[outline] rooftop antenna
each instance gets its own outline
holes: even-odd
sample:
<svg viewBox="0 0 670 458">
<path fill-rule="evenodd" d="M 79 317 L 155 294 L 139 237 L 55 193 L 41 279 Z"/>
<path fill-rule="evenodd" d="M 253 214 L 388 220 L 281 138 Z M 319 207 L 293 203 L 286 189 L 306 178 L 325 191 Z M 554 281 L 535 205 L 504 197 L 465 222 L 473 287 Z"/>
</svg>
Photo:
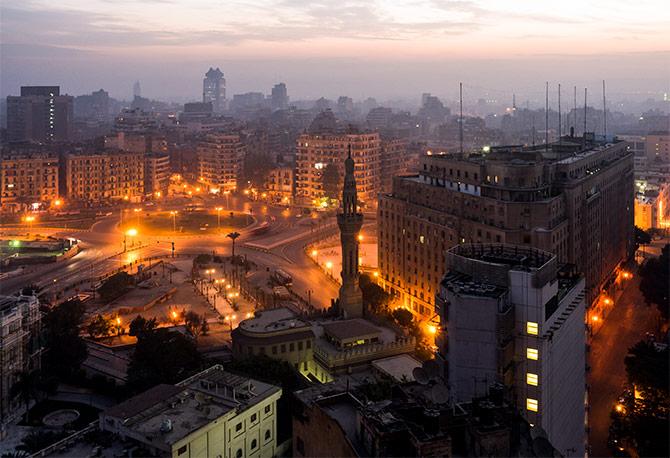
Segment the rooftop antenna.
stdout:
<svg viewBox="0 0 670 458">
<path fill-rule="evenodd" d="M 607 132 L 607 122 L 606 115 L 607 117 L 606 106 L 606 97 L 605 80 L 602 81 L 603 97 L 603 120 L 604 138 L 606 142 Z"/>
<path fill-rule="evenodd" d="M 573 133 L 575 129 L 576 131 L 576 123 L 577 117 L 576 119 L 577 113 L 577 86 L 574 86 L 574 104 L 573 123 L 573 129 L 574 127 Z"/>
<path fill-rule="evenodd" d="M 584 112 L 583 131 L 583 136 L 586 132 L 587 130 L 587 89 L 585 86 L 584 91 Z"/>
<path fill-rule="evenodd" d="M 463 86 L 462 81 L 460 84 L 459 82 L 460 104 L 460 110 L 459 131 L 460 153 L 463 154 Z"/>
<path fill-rule="evenodd" d="M 512 109 L 514 113 L 516 110 L 516 104 L 515 97 L 515 93 L 513 93 L 513 100 Z"/>
<path fill-rule="evenodd" d="M 549 134 L 548 130 L 549 120 L 548 109 L 549 105 L 548 86 L 548 82 L 546 82 L 546 89 L 545 94 L 546 98 L 545 103 L 545 152 L 549 151 L 548 150 L 548 146 Z"/>
<path fill-rule="evenodd" d="M 531 114 L 532 124 L 532 146 L 535 147 L 536 141 L 536 135 L 535 118 L 534 111 L 532 115 Z"/>
<path fill-rule="evenodd" d="M 560 145 L 562 133 L 562 125 L 561 120 L 562 122 L 561 115 L 562 117 L 561 104 L 561 85 L 559 82 L 558 87 L 558 124 L 559 142 Z"/>
</svg>

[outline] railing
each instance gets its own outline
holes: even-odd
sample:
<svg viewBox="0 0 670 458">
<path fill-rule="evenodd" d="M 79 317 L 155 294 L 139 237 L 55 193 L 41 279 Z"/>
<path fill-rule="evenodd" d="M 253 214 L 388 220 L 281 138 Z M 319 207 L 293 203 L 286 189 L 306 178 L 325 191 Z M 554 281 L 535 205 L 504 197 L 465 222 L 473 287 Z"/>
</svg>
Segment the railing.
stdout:
<svg viewBox="0 0 670 458">
<path fill-rule="evenodd" d="M 86 434 L 97 429 L 99 422 L 100 421 L 96 420 L 83 429 L 78 431 L 35 453 L 29 456 L 32 458 L 37 457 L 42 457 L 47 456 L 68 446 L 72 444 L 81 438 Z"/>
<path fill-rule="evenodd" d="M 380 358 L 397 354 L 405 353 L 413 351 L 416 345 L 416 339 L 412 337 L 400 338 L 393 342 L 375 344 L 363 345 L 346 350 L 339 351 L 334 354 L 327 351 L 321 348 L 317 345 L 314 346 L 314 355 L 329 367 L 344 365 L 348 363 L 350 364 L 367 360 Z"/>
</svg>

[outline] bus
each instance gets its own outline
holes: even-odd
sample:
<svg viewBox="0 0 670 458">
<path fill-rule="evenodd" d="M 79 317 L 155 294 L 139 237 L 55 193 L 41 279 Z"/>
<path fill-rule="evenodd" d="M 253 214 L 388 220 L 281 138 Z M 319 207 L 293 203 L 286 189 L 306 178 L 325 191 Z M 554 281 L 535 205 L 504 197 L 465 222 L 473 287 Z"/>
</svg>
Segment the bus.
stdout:
<svg viewBox="0 0 670 458">
<path fill-rule="evenodd" d="M 280 285 L 287 286 L 292 286 L 292 276 L 281 269 L 276 269 L 273 275 L 273 279 Z"/>
</svg>

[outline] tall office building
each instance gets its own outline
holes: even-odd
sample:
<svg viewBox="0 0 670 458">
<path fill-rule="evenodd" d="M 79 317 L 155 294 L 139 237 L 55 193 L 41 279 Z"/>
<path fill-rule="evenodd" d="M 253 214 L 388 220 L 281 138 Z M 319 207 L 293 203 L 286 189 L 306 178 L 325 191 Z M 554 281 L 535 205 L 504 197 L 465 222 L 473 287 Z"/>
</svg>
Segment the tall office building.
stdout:
<svg viewBox="0 0 670 458">
<path fill-rule="evenodd" d="M 452 403 L 467 402 L 486 395 L 492 384 L 499 383 L 506 387 L 506 396 L 529 423 L 542 428 L 547 434 L 549 441 L 565 456 L 584 456 L 586 436 L 586 340 L 584 279 L 571 268 L 559 267 L 556 255 L 530 247 L 486 243 L 455 246 L 447 251 L 446 274 L 441 282 L 437 299 L 440 316 L 446 325 L 438 339 L 439 349 L 437 360 L 443 362 Z"/>
<path fill-rule="evenodd" d="M 288 108 L 288 104 L 289 100 L 287 92 L 287 88 L 285 83 L 277 83 L 272 89 L 271 96 L 271 100 L 272 110 L 283 110 Z"/>
<path fill-rule="evenodd" d="M 133 86 L 133 99 L 142 97 L 141 88 L 140 82 L 136 80 Z"/>
<path fill-rule="evenodd" d="M 21 96 L 7 96 L 7 137 L 10 142 L 18 142 L 33 141 L 37 142 L 66 141 L 70 139 L 72 134 L 73 110 L 73 96 L 61 95 L 59 86 L 21 86 Z"/>
<path fill-rule="evenodd" d="M 212 102 L 213 112 L 220 113 L 226 109 L 226 81 L 224 77 L 224 74 L 218 67 L 214 70 L 211 66 L 205 75 L 203 82 L 203 103 Z"/>
<path fill-rule="evenodd" d="M 631 253 L 634 209 L 633 196 L 633 156 L 624 142 L 600 143 L 587 134 L 586 138 L 564 137 L 561 142 L 535 148 L 505 147 L 495 148 L 488 154 L 423 156 L 418 175 L 394 178 L 392 193 L 381 196 L 378 212 L 378 245 L 381 283 L 385 290 L 395 294 L 405 306 L 425 320 L 433 317 L 436 288 L 444 272 L 446 250 L 457 244 L 494 242 L 536 247 L 556 254 L 560 262 L 575 264 L 585 276 L 587 304 L 593 305 L 589 312 L 601 318 L 607 313 L 610 302 L 600 293 L 610 285 L 618 267 Z"/>
<path fill-rule="evenodd" d="M 199 181 L 205 184 L 211 189 L 217 189 L 221 191 L 233 191 L 237 189 L 246 149 L 238 134 L 208 134 L 203 141 L 198 142 L 197 152 L 199 171 Z"/>
</svg>

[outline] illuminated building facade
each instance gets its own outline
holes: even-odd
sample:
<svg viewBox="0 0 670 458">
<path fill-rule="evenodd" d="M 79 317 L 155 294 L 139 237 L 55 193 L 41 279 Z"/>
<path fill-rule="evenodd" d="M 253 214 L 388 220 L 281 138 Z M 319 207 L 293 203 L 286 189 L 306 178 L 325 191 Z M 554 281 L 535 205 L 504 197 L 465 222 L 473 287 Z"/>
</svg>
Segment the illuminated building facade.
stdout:
<svg viewBox="0 0 670 458">
<path fill-rule="evenodd" d="M 304 133 L 298 138 L 296 152 L 296 186 L 295 195 L 297 204 L 309 207 L 319 206 L 326 196 L 323 176 L 326 168 L 331 164 L 336 168 L 340 183 L 338 187 L 337 196 L 341 193 L 344 175 L 344 161 L 347 157 L 349 144 L 351 147 L 351 156 L 355 163 L 354 175 L 356 179 L 359 205 L 363 208 L 375 208 L 381 187 L 381 140 L 379 134 L 375 132 L 367 133 Z"/>
<path fill-rule="evenodd" d="M 437 360 L 443 362 L 452 403 L 467 402 L 477 397 L 485 396 L 493 383 L 502 383 L 506 388 L 507 397 L 530 424 L 539 426 L 546 431 L 549 441 L 565 456 L 584 456 L 586 440 L 586 340 L 584 278 L 566 267 L 559 269 L 557 257 L 551 253 L 530 247 L 485 243 L 459 245 L 448 250 L 446 262 L 447 272 L 441 282 L 438 297 L 438 311 L 446 325 L 438 339 Z"/>
<path fill-rule="evenodd" d="M 265 180 L 265 189 L 271 201 L 278 202 L 284 204 L 290 204 L 293 200 L 294 176 L 293 168 L 288 166 L 272 168 L 268 173 Z"/>
<path fill-rule="evenodd" d="M 57 200 L 59 195 L 59 163 L 57 157 L 43 154 L 21 154 L 11 155 L 0 157 L 0 203 L 2 211 L 20 211 L 35 203 L 41 203 L 48 204 Z"/>
<path fill-rule="evenodd" d="M 70 154 L 66 156 L 65 165 L 66 188 L 68 199 L 91 205 L 121 200 L 133 202 L 141 200 L 144 195 L 144 153 L 118 152 L 114 151 L 101 154 Z"/>
<path fill-rule="evenodd" d="M 33 141 L 37 142 L 66 141 L 70 139 L 72 134 L 72 125 L 74 116 L 73 105 L 73 96 L 61 95 L 59 86 L 21 86 L 21 96 L 7 96 L 7 139 L 11 142 L 20 142 Z"/>
<path fill-rule="evenodd" d="M 211 189 L 217 189 L 222 192 L 227 191 L 233 191 L 237 189 L 243 161 L 246 149 L 238 134 L 208 134 L 203 140 L 198 143 L 197 152 L 199 171 L 199 181 L 205 184 Z"/>
<path fill-rule="evenodd" d="M 152 194 L 156 197 L 165 196 L 167 193 L 171 173 L 170 164 L 170 155 L 161 153 L 154 153 L 145 155 L 144 188 L 145 194 Z"/>
<path fill-rule="evenodd" d="M 628 151 L 624 142 L 599 143 L 587 134 L 587 138 L 564 137 L 560 143 L 535 148 L 507 147 L 493 148 L 489 154 L 423 156 L 419 175 L 395 178 L 392 192 L 381 197 L 378 212 L 378 248 L 381 285 L 396 296 L 400 303 L 425 320 L 434 317 L 434 298 L 437 284 L 444 273 L 445 251 L 458 243 L 503 243 L 534 247 L 557 254 L 559 262 L 575 264 L 585 275 L 587 304 L 595 303 L 601 291 L 611 283 L 616 269 L 631 253 L 634 214 L 633 189 L 633 154 Z"/>
<path fill-rule="evenodd" d="M 642 186 L 638 187 L 638 191 L 635 202 L 635 225 L 641 229 L 645 230 L 654 229 L 667 229 L 670 225 L 670 183 L 664 182 L 660 182 L 655 184 L 644 182 Z"/>
<path fill-rule="evenodd" d="M 218 67 L 215 69 L 211 67 L 210 68 L 205 75 L 203 82 L 203 103 L 211 103 L 214 113 L 220 113 L 226 109 L 226 81 L 224 77 L 224 74 Z"/>
<path fill-rule="evenodd" d="M 657 162 L 667 163 L 670 162 L 670 132 L 667 131 L 663 132 L 653 132 L 647 135 L 645 141 L 645 150 L 647 158 L 647 163 L 650 164 Z"/>
</svg>

